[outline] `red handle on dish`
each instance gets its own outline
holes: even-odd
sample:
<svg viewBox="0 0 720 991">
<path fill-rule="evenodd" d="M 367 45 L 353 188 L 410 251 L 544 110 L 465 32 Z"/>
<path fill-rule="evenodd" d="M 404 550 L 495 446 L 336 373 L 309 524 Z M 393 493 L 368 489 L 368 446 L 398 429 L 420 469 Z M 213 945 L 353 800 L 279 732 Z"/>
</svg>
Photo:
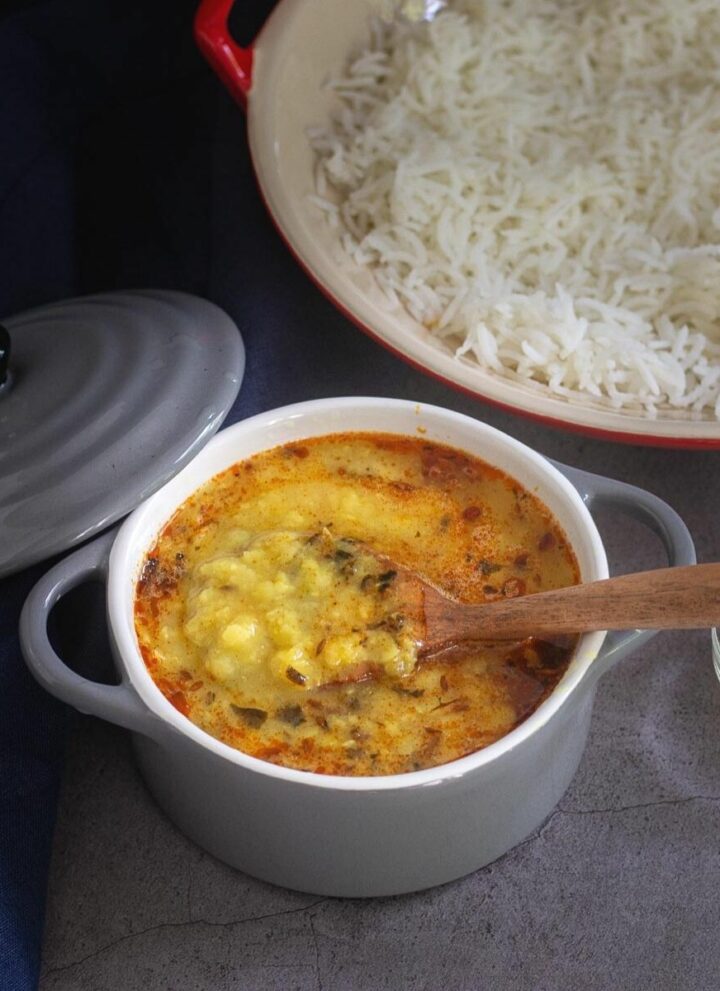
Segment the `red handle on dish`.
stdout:
<svg viewBox="0 0 720 991">
<path fill-rule="evenodd" d="M 252 85 L 253 47 L 243 48 L 234 41 L 229 33 L 228 18 L 235 0 L 202 0 L 195 17 L 194 32 L 196 43 L 205 57 L 238 104 L 245 110 L 247 105 L 247 97 Z"/>
</svg>

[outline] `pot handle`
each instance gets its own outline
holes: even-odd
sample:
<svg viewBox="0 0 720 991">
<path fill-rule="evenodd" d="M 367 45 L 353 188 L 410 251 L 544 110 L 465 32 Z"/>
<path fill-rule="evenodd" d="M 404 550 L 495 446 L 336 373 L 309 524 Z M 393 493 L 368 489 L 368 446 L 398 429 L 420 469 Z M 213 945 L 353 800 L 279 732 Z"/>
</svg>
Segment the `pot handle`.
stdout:
<svg viewBox="0 0 720 991">
<path fill-rule="evenodd" d="M 696 564 L 696 554 L 692 537 L 686 525 L 676 511 L 658 497 L 647 491 L 633 485 L 553 462 L 555 466 L 563 473 L 578 491 L 583 501 L 591 511 L 598 506 L 617 509 L 638 520 L 658 535 L 663 543 L 670 566 Z M 655 630 L 634 630 L 619 632 L 609 632 L 602 649 L 592 666 L 591 670 L 596 680 L 623 658 L 657 634 Z"/>
<path fill-rule="evenodd" d="M 32 589 L 23 607 L 20 619 L 20 643 L 25 660 L 33 676 L 48 692 L 82 712 L 97 716 L 130 730 L 153 736 L 155 719 L 125 677 L 119 685 L 107 685 L 94 682 L 79 675 L 70 669 L 55 652 L 48 638 L 47 627 L 49 614 L 60 599 L 73 588 L 93 578 L 107 582 L 109 555 L 116 533 L 115 528 L 59 562 Z"/>
<path fill-rule="evenodd" d="M 247 106 L 247 98 L 252 85 L 252 73 L 254 53 L 252 46 L 245 48 L 238 45 L 231 37 L 228 26 L 228 18 L 234 4 L 234 0 L 203 0 L 196 12 L 194 23 L 194 34 L 196 42 L 202 53 L 235 100 L 244 111 Z"/>
</svg>

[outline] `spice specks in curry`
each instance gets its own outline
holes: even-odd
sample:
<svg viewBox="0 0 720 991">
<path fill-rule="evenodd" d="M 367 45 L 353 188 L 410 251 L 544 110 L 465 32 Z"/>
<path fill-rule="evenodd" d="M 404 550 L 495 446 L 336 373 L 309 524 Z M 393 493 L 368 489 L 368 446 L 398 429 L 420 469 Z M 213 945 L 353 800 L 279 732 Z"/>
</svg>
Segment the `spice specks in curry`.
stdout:
<svg viewBox="0 0 720 991">
<path fill-rule="evenodd" d="M 531 639 L 518 644 L 484 644 L 462 652 L 453 662 L 426 660 L 416 665 L 416 636 L 396 595 L 394 569 L 380 565 L 376 553 L 407 567 L 463 601 L 476 602 L 570 585 L 578 580 L 577 564 L 563 532 L 537 497 L 497 469 L 461 451 L 418 437 L 357 433 L 306 439 L 259 454 L 217 475 L 180 506 L 147 555 L 137 583 L 135 613 L 137 634 L 145 664 L 160 690 L 179 712 L 217 739 L 263 760 L 317 773 L 351 775 L 397 774 L 441 764 L 485 747 L 514 728 L 547 697 L 564 673 L 575 641 L 552 645 Z"/>
</svg>

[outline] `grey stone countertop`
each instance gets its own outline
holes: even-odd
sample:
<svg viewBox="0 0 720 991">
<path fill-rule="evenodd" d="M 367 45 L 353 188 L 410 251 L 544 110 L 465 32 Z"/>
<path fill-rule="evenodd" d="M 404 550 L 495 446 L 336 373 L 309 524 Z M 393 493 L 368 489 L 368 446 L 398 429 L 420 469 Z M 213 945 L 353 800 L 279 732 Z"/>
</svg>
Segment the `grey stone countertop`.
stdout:
<svg viewBox="0 0 720 991">
<path fill-rule="evenodd" d="M 720 688 L 712 668 L 710 636 L 706 631 L 662 634 L 603 677 L 598 689 L 589 741 L 577 775 L 555 811 L 536 833 L 501 859 L 462 880 L 416 895 L 363 901 L 313 897 L 269 886 L 226 867 L 185 839 L 156 807 L 137 775 L 126 733 L 84 716 L 76 720 L 68 750 L 50 878 L 41 991 L 497 991 L 717 991 L 720 981 Z M 302 399 L 339 394 L 392 395 L 444 405 L 486 420 L 559 461 L 644 486 L 674 506 L 692 529 L 700 561 L 720 560 L 720 455 L 615 445 L 553 430 L 480 404 L 408 368 L 361 335 L 309 283 L 273 230 L 255 191 L 237 110 L 223 100 L 216 123 L 210 203 L 211 249 L 197 247 L 209 260 L 208 297 L 228 310 L 243 334 L 249 362 L 243 387 L 229 420 Z M 659 542 L 638 524 L 618 515 L 598 518 L 613 570 L 630 571 L 664 564 Z"/>
<path fill-rule="evenodd" d="M 194 989 L 270 991 L 511 988 L 515 991 L 563 989 L 717 989 L 720 970 L 720 720 L 720 687 L 714 677 L 708 632 L 663 633 L 604 677 L 598 690 L 589 742 L 578 773 L 556 810 L 535 834 L 498 861 L 455 883 L 414 895 L 373 900 L 319 898 L 269 886 L 226 867 L 185 839 L 155 806 L 136 773 L 126 733 L 86 717 L 77 722 L 69 748 L 52 863 L 41 991 L 190 991 Z M 644 485 L 671 503 L 684 517 L 695 536 L 700 561 L 720 558 L 717 516 L 703 509 L 715 501 L 716 455 L 619 447 L 556 433 L 475 405 L 475 412 L 562 460 Z M 641 526 L 616 515 L 598 519 L 614 571 L 661 565 L 659 543 Z M 471 401 L 456 399 L 457 408 L 472 409 Z"/>
</svg>

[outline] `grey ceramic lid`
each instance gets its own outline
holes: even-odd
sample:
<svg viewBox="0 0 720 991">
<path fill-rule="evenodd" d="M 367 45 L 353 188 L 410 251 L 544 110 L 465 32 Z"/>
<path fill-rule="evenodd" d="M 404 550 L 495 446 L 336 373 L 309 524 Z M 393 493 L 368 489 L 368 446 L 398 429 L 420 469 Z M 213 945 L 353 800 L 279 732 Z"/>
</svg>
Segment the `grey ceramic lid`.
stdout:
<svg viewBox="0 0 720 991">
<path fill-rule="evenodd" d="M 223 311 L 211 303 L 186 294 L 161 291 L 107 293 L 49 305 L 3 320 L 11 339 L 8 378 L 0 388 L 0 577 L 79 543 L 123 516 L 182 468 L 217 430 L 237 395 L 244 370 L 244 349 L 237 327 Z M 0 365 L 4 345 L 0 339 Z"/>
</svg>

